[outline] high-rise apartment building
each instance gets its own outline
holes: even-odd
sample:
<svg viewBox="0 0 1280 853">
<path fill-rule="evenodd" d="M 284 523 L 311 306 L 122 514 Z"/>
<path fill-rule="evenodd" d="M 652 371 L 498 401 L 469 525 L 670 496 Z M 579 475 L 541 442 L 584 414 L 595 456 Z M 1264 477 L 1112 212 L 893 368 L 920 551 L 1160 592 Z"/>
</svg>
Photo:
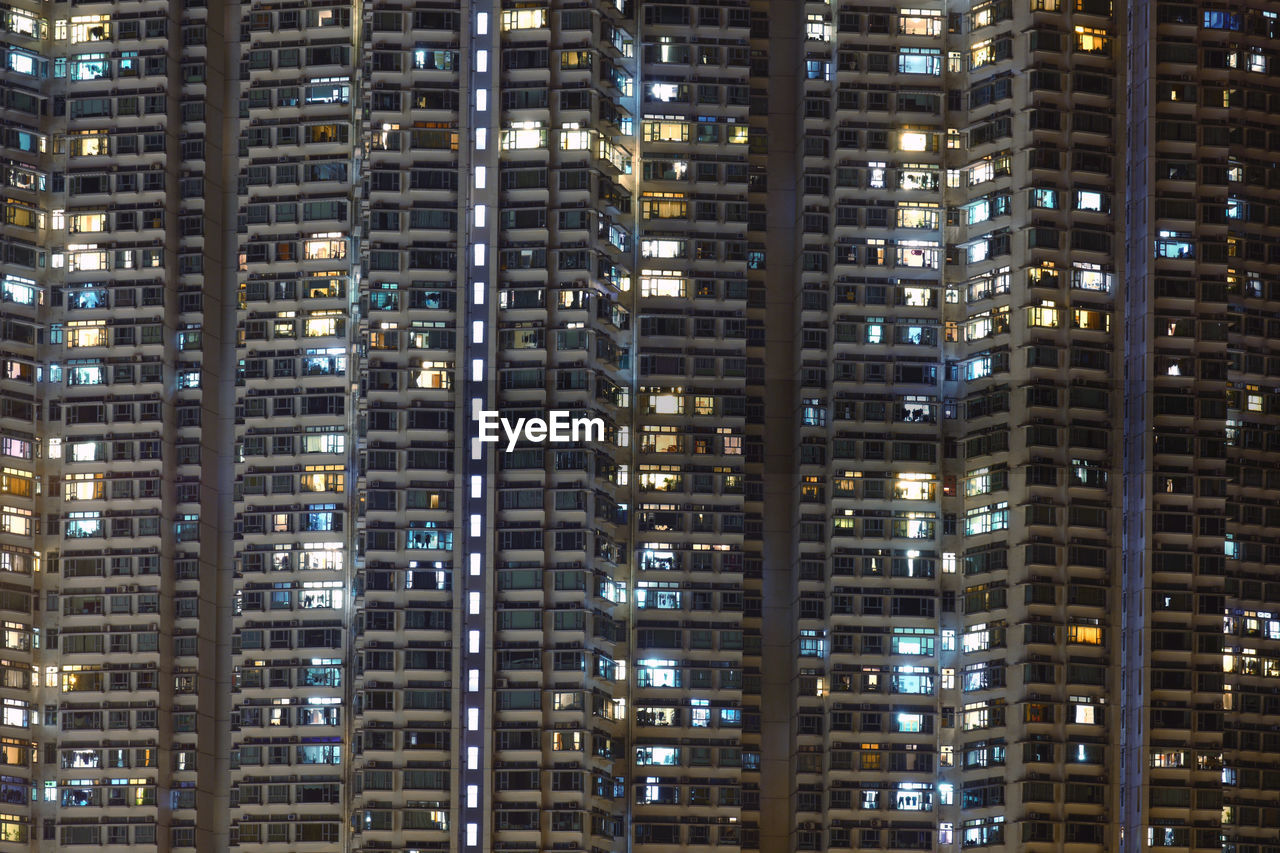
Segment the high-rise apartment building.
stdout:
<svg viewBox="0 0 1280 853">
<path fill-rule="evenodd" d="M 0 237 L 0 850 L 402 851 L 979 850 L 1274 853 L 1279 847 L 1280 589 L 1276 499 L 1280 492 L 1277 197 L 1280 90 L 1272 84 L 1280 15 L 1266 4 L 1017 0 L 900 6 L 802 0 L 462 2 L 12 2 L 0 9 L 4 211 Z M 567 441 L 484 433 L 484 412 L 526 422 L 559 411 L 601 427 Z"/>
</svg>

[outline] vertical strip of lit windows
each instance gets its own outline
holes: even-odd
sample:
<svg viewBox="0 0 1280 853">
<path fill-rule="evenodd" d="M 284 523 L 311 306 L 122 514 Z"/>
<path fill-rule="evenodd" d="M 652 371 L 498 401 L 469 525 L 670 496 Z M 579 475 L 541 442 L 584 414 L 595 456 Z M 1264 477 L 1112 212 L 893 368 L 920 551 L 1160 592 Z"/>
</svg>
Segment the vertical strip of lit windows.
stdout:
<svg viewBox="0 0 1280 853">
<path fill-rule="evenodd" d="M 483 844 L 485 808 L 484 717 L 486 658 L 486 578 L 485 574 L 489 453 L 479 438 L 479 411 L 485 409 L 491 399 L 489 354 L 484 331 L 490 309 L 484 294 L 493 285 L 490 258 L 493 239 L 486 201 L 493 193 L 487 182 L 488 173 L 497 168 L 496 151 L 487 145 L 493 122 L 492 99 L 493 77 L 489 60 L 495 44 L 491 26 L 498 7 L 489 0 L 470 5 L 470 79 L 468 88 L 471 169 L 464 196 L 468 250 L 464 256 L 474 296 L 466 305 L 466 324 L 473 331 L 464 344 L 465 360 L 472 368 L 465 372 L 465 399 L 470 401 L 471 416 L 466 422 L 465 496 L 463 517 L 467 519 L 464 547 L 468 569 L 462 580 L 464 642 L 461 666 L 468 674 L 468 690 L 460 696 L 462 762 L 460 784 L 467 795 L 461 806 L 459 833 L 463 852 L 479 850 Z"/>
</svg>

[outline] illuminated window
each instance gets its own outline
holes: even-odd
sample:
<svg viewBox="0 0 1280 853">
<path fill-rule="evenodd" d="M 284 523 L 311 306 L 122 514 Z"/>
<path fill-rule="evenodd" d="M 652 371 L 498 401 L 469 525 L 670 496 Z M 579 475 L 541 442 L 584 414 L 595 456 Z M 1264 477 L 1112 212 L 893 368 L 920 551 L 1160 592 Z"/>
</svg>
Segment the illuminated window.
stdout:
<svg viewBox="0 0 1280 853">
<path fill-rule="evenodd" d="M 69 22 L 57 21 L 55 28 L 55 36 L 60 39 L 66 38 L 73 44 L 108 40 L 112 38 L 110 19 L 110 15 L 90 15 L 72 17 Z"/>
<path fill-rule="evenodd" d="M 1110 313 L 1105 311 L 1077 308 L 1072 310 L 1072 329 L 1110 331 Z"/>
<path fill-rule="evenodd" d="M 1089 190 L 1076 190 L 1075 195 L 1075 209 L 1087 211 L 1109 212 L 1110 206 L 1108 197 L 1101 192 Z"/>
<path fill-rule="evenodd" d="M 1192 258 L 1195 254 L 1195 245 L 1189 232 L 1162 230 L 1158 232 L 1155 244 L 1155 256 L 1159 258 Z"/>
<path fill-rule="evenodd" d="M 344 468 L 339 465 L 327 465 L 323 466 L 311 465 L 305 467 L 305 472 L 300 475 L 299 487 L 302 492 L 343 492 L 345 485 L 345 475 Z"/>
<path fill-rule="evenodd" d="M 6 533 L 18 536 L 30 536 L 33 529 L 32 511 L 21 507 L 3 506 L 0 509 L 0 532 Z"/>
<path fill-rule="evenodd" d="M 309 104 L 344 104 L 349 102 L 351 88 L 347 77 L 339 78 L 325 78 L 313 80 L 305 89 L 305 102 Z"/>
<path fill-rule="evenodd" d="M 1187 755 L 1187 750 L 1159 751 L 1152 751 L 1150 757 L 1150 766 L 1153 768 L 1179 768 L 1188 766 Z"/>
<path fill-rule="evenodd" d="M 329 453 L 340 454 L 345 453 L 345 436 L 340 433 L 323 433 L 319 434 L 308 434 L 303 436 L 303 453 Z"/>
<path fill-rule="evenodd" d="M 582 701 L 582 692 L 573 691 L 571 692 L 557 692 L 553 694 L 553 706 L 554 710 L 581 710 L 583 706 Z"/>
<path fill-rule="evenodd" d="M 67 218 L 69 233 L 92 232 L 100 232 L 105 230 L 107 218 L 105 213 L 70 214 Z"/>
<path fill-rule="evenodd" d="M 1106 293 L 1110 293 L 1113 285 L 1114 274 L 1102 271 L 1101 266 L 1079 262 L 1074 262 L 1071 274 L 1071 288 Z"/>
<path fill-rule="evenodd" d="M 35 281 L 8 274 L 4 274 L 0 281 L 0 302 L 11 302 L 23 305 L 35 305 L 40 292 L 35 285 Z"/>
<path fill-rule="evenodd" d="M 941 54 L 938 49 L 924 48 L 901 48 L 898 52 L 897 68 L 899 73 L 908 74 L 941 75 Z"/>
<path fill-rule="evenodd" d="M 923 715 L 914 713 L 897 713 L 895 720 L 895 731 L 900 732 L 918 733 L 923 731 Z"/>
<path fill-rule="evenodd" d="M 649 239 L 641 241 L 641 257 L 669 258 L 683 258 L 687 256 L 686 241 L 670 239 Z"/>
<path fill-rule="evenodd" d="M 967 181 L 969 186 L 974 186 L 999 176 L 1010 174 L 1011 162 L 1008 154 L 1001 154 L 989 156 L 967 167 Z"/>
<path fill-rule="evenodd" d="M 31 497 L 33 492 L 33 477 L 31 473 L 17 469 L 7 468 L 0 470 L 0 493 L 10 494 L 22 497 Z"/>
<path fill-rule="evenodd" d="M 649 98 L 656 101 L 665 102 L 677 101 L 678 102 L 688 102 L 688 84 L 681 84 L 656 82 L 649 84 Z"/>
<path fill-rule="evenodd" d="M 1008 528 L 1008 503 L 1004 501 L 981 507 L 972 508 L 966 512 L 965 523 L 965 536 L 979 535 Z"/>
<path fill-rule="evenodd" d="M 26 11 L 9 8 L 2 13 L 5 29 L 13 33 L 34 38 L 48 38 L 48 25 L 46 20 Z M 65 38 L 65 34 L 57 37 Z"/>
<path fill-rule="evenodd" d="M 1100 626 L 1072 624 L 1068 626 L 1067 638 L 1069 643 L 1092 645 L 1103 645 L 1103 630 Z"/>
<path fill-rule="evenodd" d="M 340 234 L 332 233 L 330 234 L 317 234 L 311 239 L 304 240 L 304 260 L 321 260 L 342 259 L 347 256 L 347 240 Z"/>
<path fill-rule="evenodd" d="M 898 170 L 898 177 L 899 189 L 908 190 L 936 190 L 939 186 L 939 172 L 936 166 L 908 164 Z"/>
<path fill-rule="evenodd" d="M 905 473 L 899 475 L 893 485 L 893 498 L 903 500 L 934 500 L 936 482 L 931 474 L 923 474 Z"/>
<path fill-rule="evenodd" d="M 1004 468 L 994 469 L 983 467 L 966 473 L 964 483 L 964 493 L 966 497 L 973 497 L 1005 489 L 1007 485 L 1008 473 Z"/>
<path fill-rule="evenodd" d="M 687 142 L 690 138 L 690 128 L 689 123 L 676 121 L 643 121 L 642 126 L 643 141 L 652 142 Z"/>
<path fill-rule="evenodd" d="M 810 40 L 827 42 L 831 40 L 832 29 L 831 24 L 825 21 L 823 14 L 811 14 L 807 15 L 806 28 L 806 38 Z"/>
<path fill-rule="evenodd" d="M 1027 312 L 1029 326 L 1048 328 L 1056 328 L 1060 323 L 1059 311 L 1051 301 L 1042 301 L 1041 305 L 1028 307 Z"/>
<path fill-rule="evenodd" d="M 998 10 L 996 2 L 984 2 L 973 7 L 970 13 L 970 30 L 976 30 L 993 24 L 1009 17 L 1007 6 Z"/>
<path fill-rule="evenodd" d="M 95 80 L 104 79 L 110 76 L 110 61 L 105 53 L 92 53 L 75 56 L 68 64 L 68 77 L 73 81 Z"/>
<path fill-rule="evenodd" d="M 640 293 L 641 297 L 668 297 L 685 298 L 687 291 L 687 283 L 686 279 L 668 271 L 656 270 L 644 270 L 641 275 L 640 285 L 641 283 Z"/>
<path fill-rule="evenodd" d="M 645 193 L 641 200 L 642 214 L 645 219 L 688 219 L 688 202 L 684 199 L 683 194 L 671 193 Z"/>
<path fill-rule="evenodd" d="M 899 240 L 895 252 L 895 262 L 898 266 L 919 269 L 938 269 L 940 261 L 940 251 L 936 243 L 931 241 L 909 240 Z"/>
<path fill-rule="evenodd" d="M 986 273 L 970 279 L 967 285 L 967 301 L 971 302 L 1010 292 L 1011 277 L 1009 268 L 1005 267 L 990 273 Z"/>
<path fill-rule="evenodd" d="M 1111 40 L 1106 30 L 1076 25 L 1074 29 L 1075 33 L 1075 43 L 1077 51 L 1099 55 L 1109 55 Z"/>
<path fill-rule="evenodd" d="M 906 130 L 899 133 L 899 150 L 914 152 L 929 151 L 937 151 L 936 138 L 930 133 Z"/>
<path fill-rule="evenodd" d="M 991 213 L 991 206 L 989 200 L 985 199 L 979 199 L 962 207 L 965 225 L 973 225 L 982 223 L 990 219 Z"/>
<path fill-rule="evenodd" d="M 919 205 L 899 204 L 897 211 L 897 226 L 903 228 L 914 228 L 934 230 L 939 227 L 940 215 L 935 205 Z"/>
<path fill-rule="evenodd" d="M 930 656 L 934 655 L 935 639 L 932 634 L 932 629 L 911 629 L 895 628 L 891 641 L 892 654 Z M 917 667 L 896 667 L 895 670 L 908 672 L 927 671 Z"/>
<path fill-rule="evenodd" d="M 939 11 L 916 9 L 903 9 L 899 11 L 898 28 L 898 33 L 902 35 L 937 36 L 942 33 L 942 17 Z"/>
<path fill-rule="evenodd" d="M 453 385 L 453 362 L 439 361 L 423 361 L 421 367 L 414 375 L 414 385 L 419 388 L 442 389 L 451 389 Z"/>
<path fill-rule="evenodd" d="M 538 149 L 546 147 L 548 138 L 547 129 L 541 127 L 541 122 L 515 122 L 511 128 L 500 131 L 499 139 L 500 149 L 505 150 Z"/>
<path fill-rule="evenodd" d="M 99 512 L 73 512 L 67 514 L 64 531 L 66 538 L 81 538 L 98 537 L 104 535 L 104 528 Z"/>
<path fill-rule="evenodd" d="M 566 128 L 560 131 L 560 146 L 561 150 L 589 150 L 590 146 L 590 132 L 586 130 L 576 129 L 576 127 Z"/>
<path fill-rule="evenodd" d="M 68 348 L 106 346 L 108 342 L 107 329 L 105 325 L 73 323 L 67 323 L 66 332 L 66 344 Z"/>
<path fill-rule="evenodd" d="M 83 131 L 71 131 L 68 135 L 69 155 L 73 157 L 82 156 L 97 156 L 109 154 L 108 134 L 104 131 L 94 130 L 85 130 Z"/>
<path fill-rule="evenodd" d="M 47 75 L 47 62 L 41 62 L 38 56 L 15 50 L 10 48 L 6 62 L 7 68 L 17 73 L 29 76 L 41 76 L 39 72 L 42 65 Z"/>
<path fill-rule="evenodd" d="M 1047 209 L 1056 209 L 1059 207 L 1058 196 L 1058 191 L 1053 189 L 1036 188 L 1031 190 L 1031 206 L 1036 208 Z"/>
<path fill-rule="evenodd" d="M 305 337 L 331 337 L 340 334 L 345 324 L 340 318 L 329 316 L 314 316 L 306 319 L 303 326 Z"/>
<path fill-rule="evenodd" d="M 675 415 L 684 413 L 685 405 L 684 396 L 680 394 L 666 393 L 664 394 L 652 394 L 649 398 L 649 413 Z"/>
<path fill-rule="evenodd" d="M 1009 331 L 1009 308 L 1001 306 L 972 316 L 965 322 L 965 341 L 971 341 L 978 340 Z"/>
<path fill-rule="evenodd" d="M 1092 704 L 1076 703 L 1072 708 L 1073 714 L 1073 718 L 1069 721 L 1076 724 L 1085 725 L 1100 725 L 1103 721 L 1103 715 L 1099 706 Z"/>
<path fill-rule="evenodd" d="M 547 24 L 547 9 L 518 9 L 501 12 L 501 27 L 502 31 L 544 28 Z"/>
<path fill-rule="evenodd" d="M 454 70 L 457 65 L 457 52 L 450 50 L 434 50 L 418 48 L 412 51 L 411 55 L 414 68 L 424 70 Z"/>
<path fill-rule="evenodd" d="M 996 61 L 996 55 L 994 43 L 993 39 L 986 39 L 975 44 L 970 48 L 969 55 L 969 66 L 970 70 L 978 68 Z"/>
<path fill-rule="evenodd" d="M 552 749 L 556 751 L 581 751 L 583 743 L 583 733 L 579 731 L 554 731 L 552 735 Z"/>
</svg>

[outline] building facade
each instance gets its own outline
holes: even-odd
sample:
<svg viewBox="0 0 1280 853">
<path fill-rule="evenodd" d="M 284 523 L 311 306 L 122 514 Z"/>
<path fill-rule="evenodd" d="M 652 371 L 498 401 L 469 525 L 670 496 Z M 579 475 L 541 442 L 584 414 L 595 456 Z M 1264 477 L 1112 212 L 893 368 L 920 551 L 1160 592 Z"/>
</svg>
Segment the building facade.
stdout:
<svg viewBox="0 0 1280 853">
<path fill-rule="evenodd" d="M 1275 238 L 1277 13 L 1262 4 L 1017 0 L 899 6 L 823 2 L 301 3 L 15 2 L 0 10 L 4 211 L 0 229 L 0 666 L 0 849 L 230 850 L 790 850 L 1271 851 L 1280 848 L 1275 687 L 1280 631 L 1274 498 L 1279 487 Z M 556 411 L 599 422 L 601 435 L 485 440 L 481 413 L 528 420 Z"/>
</svg>

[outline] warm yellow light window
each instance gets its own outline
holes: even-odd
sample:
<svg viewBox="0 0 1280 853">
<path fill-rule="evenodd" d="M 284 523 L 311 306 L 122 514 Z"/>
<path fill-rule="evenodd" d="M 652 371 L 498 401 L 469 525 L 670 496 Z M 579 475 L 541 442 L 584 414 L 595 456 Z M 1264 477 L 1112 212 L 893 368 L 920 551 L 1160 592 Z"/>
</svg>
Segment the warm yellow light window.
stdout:
<svg viewBox="0 0 1280 853">
<path fill-rule="evenodd" d="M 641 289 L 640 296 L 645 297 L 668 297 L 685 298 L 687 290 L 686 280 L 679 276 L 658 270 L 645 270 L 641 277 Z"/>
<path fill-rule="evenodd" d="M 680 198 L 665 198 L 643 197 L 642 202 L 642 214 L 645 219 L 686 219 L 688 215 L 688 202 Z"/>
<path fill-rule="evenodd" d="M 565 129 L 561 131 L 560 144 L 561 150 L 589 150 L 590 146 L 590 135 L 589 131 L 580 129 Z"/>
<path fill-rule="evenodd" d="M 68 348 L 106 346 L 108 342 L 106 325 L 81 325 L 71 322 L 66 329 L 66 344 Z"/>
<path fill-rule="evenodd" d="M 916 131 L 902 131 L 900 135 L 900 150 L 916 152 L 931 150 L 930 137 L 927 133 Z"/>
<path fill-rule="evenodd" d="M 1060 322 L 1059 311 L 1051 301 L 1043 301 L 1040 306 L 1032 306 L 1028 308 L 1028 325 L 1033 327 L 1056 328 Z"/>
<path fill-rule="evenodd" d="M 438 389 L 452 389 L 452 362 L 440 361 L 423 361 L 421 367 L 414 376 L 414 383 L 417 388 Z"/>
<path fill-rule="evenodd" d="M 31 473 L 16 469 L 6 467 L 0 474 L 0 493 L 10 494 L 22 497 L 31 497 L 33 490 L 33 477 Z"/>
<path fill-rule="evenodd" d="M 902 9 L 899 14 L 899 33 L 903 35 L 937 36 L 941 34 L 942 24 L 941 13 L 937 11 L 914 9 Z"/>
<path fill-rule="evenodd" d="M 1068 628 L 1068 642 L 1073 643 L 1092 645 L 1101 645 L 1103 641 L 1103 630 L 1100 626 L 1082 625 L 1070 625 Z"/>
<path fill-rule="evenodd" d="M 338 334 L 339 324 L 339 319 L 335 317 L 314 317 L 304 320 L 304 337 L 330 337 Z"/>
<path fill-rule="evenodd" d="M 582 733 L 577 731 L 553 731 L 552 746 L 553 750 L 558 751 L 578 751 L 582 749 Z"/>
<path fill-rule="evenodd" d="M 1106 30 L 1076 25 L 1074 29 L 1077 50 L 1084 52 L 1096 54 L 1106 54 L 1110 52 L 1110 44 L 1111 40 Z"/>
<path fill-rule="evenodd" d="M 936 484 L 931 474 L 903 473 L 895 480 L 893 490 L 894 499 L 909 500 L 930 500 L 934 498 Z"/>
<path fill-rule="evenodd" d="M 314 239 L 309 239 L 304 242 L 304 259 L 309 260 L 323 260 L 342 259 L 347 256 L 347 242 L 345 238 L 337 234 L 316 235 Z"/>
<path fill-rule="evenodd" d="M 1102 311 L 1078 308 L 1072 311 L 1073 328 L 1079 329 L 1109 331 L 1110 325 L 1110 313 Z"/>
<path fill-rule="evenodd" d="M 987 39 L 974 44 L 970 49 L 969 56 L 969 65 L 970 69 L 977 68 L 995 61 L 995 52 L 993 40 Z"/>
<path fill-rule="evenodd" d="M 897 212 L 897 223 L 899 227 L 934 230 L 939 227 L 940 215 L 935 205 L 899 205 Z"/>
<path fill-rule="evenodd" d="M 70 215 L 67 217 L 69 233 L 94 232 L 100 232 L 106 230 L 107 217 L 105 213 L 87 213 Z"/>
<path fill-rule="evenodd" d="M 83 500 L 99 500 L 105 498 L 105 484 L 102 478 L 103 474 L 70 474 L 64 484 L 64 500 L 70 501 Z"/>
<path fill-rule="evenodd" d="M 110 15 L 88 15 L 72 17 L 69 22 L 59 20 L 55 24 L 55 37 L 62 39 L 68 39 L 73 44 L 108 40 L 112 37 Z"/>
<path fill-rule="evenodd" d="M 643 121 L 642 126 L 643 141 L 658 142 L 687 142 L 690 137 L 689 123 L 676 121 Z"/>
<path fill-rule="evenodd" d="M 547 24 L 547 9 L 516 9 L 502 12 L 501 27 L 503 31 L 544 28 Z"/>
<path fill-rule="evenodd" d="M 306 492 L 343 492 L 345 484 L 345 475 L 343 467 L 338 465 L 330 465 L 326 466 L 307 466 L 300 478 L 300 490 Z"/>
</svg>

